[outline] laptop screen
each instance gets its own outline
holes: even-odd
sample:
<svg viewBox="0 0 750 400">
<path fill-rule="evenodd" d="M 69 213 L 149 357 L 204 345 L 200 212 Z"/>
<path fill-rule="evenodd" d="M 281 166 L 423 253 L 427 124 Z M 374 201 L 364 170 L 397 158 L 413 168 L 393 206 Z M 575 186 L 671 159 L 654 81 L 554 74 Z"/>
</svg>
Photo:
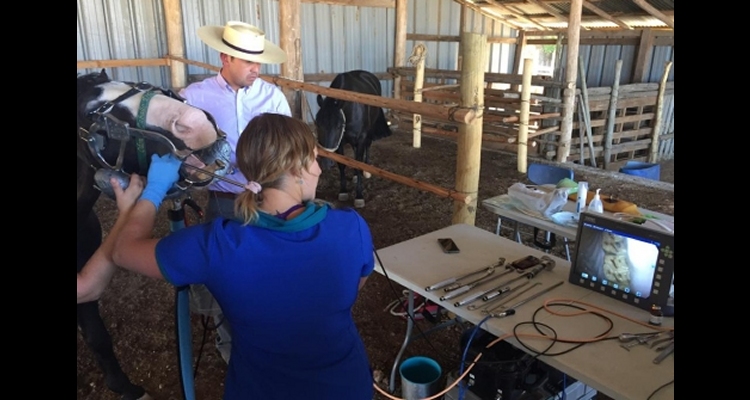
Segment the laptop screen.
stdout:
<svg viewBox="0 0 750 400">
<path fill-rule="evenodd" d="M 650 309 L 653 304 L 665 307 L 669 294 L 673 291 L 674 265 L 673 261 L 674 241 L 674 233 L 647 228 L 628 221 L 622 221 L 602 214 L 582 213 L 579 219 L 576 248 L 570 271 L 569 282 L 598 292 L 644 309 Z"/>
</svg>

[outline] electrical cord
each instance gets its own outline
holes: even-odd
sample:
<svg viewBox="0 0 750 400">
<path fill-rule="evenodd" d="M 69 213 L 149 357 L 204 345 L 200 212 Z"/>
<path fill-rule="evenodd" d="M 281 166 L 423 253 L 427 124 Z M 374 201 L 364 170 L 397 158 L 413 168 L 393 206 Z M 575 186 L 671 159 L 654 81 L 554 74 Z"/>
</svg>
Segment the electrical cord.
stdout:
<svg viewBox="0 0 750 400">
<path fill-rule="evenodd" d="M 437 353 L 442 353 L 442 351 L 438 350 L 432 342 L 427 339 L 427 336 L 418 324 L 416 319 L 411 315 L 407 311 L 406 314 L 407 317 L 412 320 L 414 328 L 415 326 L 420 333 L 420 337 L 424 339 L 433 350 Z M 392 281 L 388 275 L 387 271 L 377 251 L 373 245 L 373 251 L 382 270 L 384 275 L 388 282 L 391 289 L 398 299 L 398 292 L 394 286 Z"/>
<path fill-rule="evenodd" d="M 558 356 L 572 351 L 591 341 L 581 341 L 578 339 L 558 339 L 556 332 L 549 347 L 540 352 L 528 346 L 521 340 L 520 336 L 517 332 L 518 328 L 525 325 L 532 325 L 538 333 L 546 337 L 547 336 L 539 327 L 545 327 L 555 332 L 549 325 L 537 322 L 537 315 L 540 311 L 545 310 L 545 306 L 562 306 L 575 308 L 579 310 L 585 311 L 583 307 L 565 303 L 550 303 L 539 307 L 532 315 L 532 320 L 518 323 L 513 330 L 514 336 L 520 345 L 536 356 L 544 355 L 545 356 Z M 600 340 L 607 339 L 606 335 L 614 328 L 613 320 L 602 314 L 595 311 L 590 313 L 606 321 L 608 325 L 607 329 L 594 337 Z M 555 353 L 548 352 L 557 342 L 564 343 L 572 343 L 577 344 L 566 350 Z M 610 337 L 614 339 L 618 337 Z"/>
<path fill-rule="evenodd" d="M 647 400 L 651 400 L 654 395 L 658 392 L 671 384 L 674 384 L 674 379 L 672 379 L 672 380 L 662 385 L 656 389 L 648 396 Z"/>
<path fill-rule="evenodd" d="M 467 342 L 466 346 L 462 355 L 461 362 L 459 368 L 459 375 L 462 375 L 466 357 L 472 341 L 476 333 L 479 329 L 482 324 L 492 317 L 488 315 L 481 320 L 474 328 Z M 464 396 L 464 392 L 465 388 L 463 384 L 459 383 L 458 386 L 459 393 L 458 400 L 463 400 Z"/>
<path fill-rule="evenodd" d="M 460 373 L 456 380 L 440 392 L 430 397 L 425 398 L 420 400 L 428 400 L 437 399 L 444 395 L 463 380 L 467 376 L 474 366 L 478 364 L 483 354 L 480 352 L 462 373 Z M 384 275 L 387 280 L 392 291 L 398 296 L 398 292 L 395 288 L 377 251 L 373 246 L 373 251 L 377 260 L 380 265 Z M 427 337 L 426 335 L 417 324 L 415 318 L 407 312 L 406 314 L 412 321 L 419 331 L 421 335 L 429 345 L 437 353 L 441 353 Z M 398 400 L 405 400 L 388 393 L 378 386 L 374 381 L 372 386 L 381 394 L 389 399 Z M 466 363 L 465 358 L 472 338 L 470 338 L 460 362 L 461 371 Z M 496 339 L 484 348 L 489 348 L 496 343 L 512 336 L 511 334 L 506 334 Z M 494 365 L 508 363 L 516 363 L 520 360 L 508 360 L 510 361 L 491 362 L 485 364 Z M 472 339 L 480 325 L 491 317 L 487 316 L 477 325 L 473 328 Z M 461 390 L 461 385 L 458 389 Z"/>
<path fill-rule="evenodd" d="M 409 290 L 402 290 L 402 296 L 388 304 L 383 311 L 389 311 L 390 315 L 401 317 L 407 317 L 408 311 L 398 312 L 396 310 L 400 305 L 403 310 L 407 309 L 403 302 L 408 301 Z M 427 304 L 425 299 L 419 304 L 414 306 L 414 312 L 417 313 L 421 312 Z"/>
<path fill-rule="evenodd" d="M 513 337 L 524 347 L 537 355 L 534 356 L 544 355 L 549 357 L 564 354 L 574 350 L 585 344 L 615 339 L 619 336 L 607 336 L 613 328 L 614 323 L 612 319 L 606 316 L 602 312 L 610 314 L 654 330 L 666 332 L 675 330 L 672 328 L 665 328 L 653 326 L 612 311 L 579 300 L 560 298 L 547 299 L 540 308 L 536 310 L 532 321 L 522 322 L 514 326 L 513 333 L 503 335 L 495 339 L 485 346 L 487 350 L 502 340 Z M 589 338 L 559 338 L 555 330 L 548 325 L 536 321 L 536 314 L 543 309 L 553 315 L 571 317 L 592 314 L 606 321 L 608 325 L 604 332 Z M 460 372 L 456 380 L 440 392 L 423 400 L 437 399 L 445 394 L 464 379 L 482 356 L 481 351 L 461 374 Z M 522 342 L 521 337 L 538 338 L 551 340 L 551 345 L 541 352 L 531 349 Z M 558 353 L 547 353 L 557 342 L 578 344 L 572 348 Z M 517 327 L 531 323 L 537 330 L 538 334 L 526 334 L 517 332 Z M 579 311 L 569 313 L 564 313 L 551 309 L 555 306 L 562 306 L 574 308 Z M 375 389 L 389 399 L 398 400 L 403 400 L 384 391 L 374 382 Z M 467 350 L 471 340 L 470 338 L 461 361 L 460 369 L 463 369 Z M 650 395 L 649 399 L 657 392 L 675 381 L 673 380 L 658 388 Z M 552 337 L 537 328 L 544 326 L 552 332 Z M 472 337 L 482 324 L 490 318 L 486 317 L 475 327 Z M 386 277 L 388 277 L 384 267 L 378 256 L 378 260 Z M 574 304 L 575 303 L 601 311 L 597 312 Z M 459 385 L 459 400 L 462 393 Z"/>
</svg>

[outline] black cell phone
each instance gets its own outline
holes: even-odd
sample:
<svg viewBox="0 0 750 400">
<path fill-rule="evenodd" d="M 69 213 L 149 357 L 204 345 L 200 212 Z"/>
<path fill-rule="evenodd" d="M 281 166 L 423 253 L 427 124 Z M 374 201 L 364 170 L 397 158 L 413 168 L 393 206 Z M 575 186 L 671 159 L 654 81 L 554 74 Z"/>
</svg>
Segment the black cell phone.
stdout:
<svg viewBox="0 0 750 400">
<path fill-rule="evenodd" d="M 440 238 L 439 237 L 438 242 L 442 249 L 444 253 L 459 253 L 460 251 L 456 244 L 455 243 L 451 238 Z"/>
<path fill-rule="evenodd" d="M 518 271 L 523 271 L 527 269 L 537 265 L 541 263 L 541 260 L 534 256 L 530 255 L 523 258 L 514 261 L 510 264 Z"/>
</svg>

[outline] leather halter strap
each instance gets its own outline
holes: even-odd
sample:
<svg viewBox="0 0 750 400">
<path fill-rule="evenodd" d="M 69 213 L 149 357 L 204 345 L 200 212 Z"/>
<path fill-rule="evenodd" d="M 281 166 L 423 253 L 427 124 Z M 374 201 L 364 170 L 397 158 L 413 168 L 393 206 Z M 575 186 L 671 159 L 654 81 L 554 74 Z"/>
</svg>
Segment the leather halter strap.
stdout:
<svg viewBox="0 0 750 400">
<path fill-rule="evenodd" d="M 136 119 L 136 127 L 139 129 L 144 129 L 146 125 L 146 120 L 148 105 L 152 97 L 157 94 L 153 85 L 144 82 L 140 82 L 132 85 L 130 89 L 116 98 L 103 104 L 91 114 L 105 114 L 110 112 L 115 105 L 136 94 L 143 92 Z M 140 137 L 136 137 L 135 142 L 139 167 L 140 171 L 146 171 L 147 165 L 147 156 L 145 146 L 145 140 Z"/>
</svg>

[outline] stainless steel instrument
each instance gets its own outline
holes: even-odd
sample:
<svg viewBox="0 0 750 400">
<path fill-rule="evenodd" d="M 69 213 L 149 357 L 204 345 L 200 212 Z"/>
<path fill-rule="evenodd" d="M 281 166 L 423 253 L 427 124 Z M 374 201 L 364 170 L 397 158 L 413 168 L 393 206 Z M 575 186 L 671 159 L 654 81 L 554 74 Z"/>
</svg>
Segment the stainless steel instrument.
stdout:
<svg viewBox="0 0 750 400">
<path fill-rule="evenodd" d="M 501 305 L 500 307 L 505 310 L 514 310 L 532 300 L 537 298 L 546 293 L 563 284 L 565 281 L 559 281 L 559 282 L 547 288 L 528 297 L 527 298 L 507 307 Z M 502 313 L 496 314 L 487 312 L 494 317 L 500 317 L 510 315 L 506 313 Z M 525 291 L 529 289 L 523 290 Z"/>
<path fill-rule="evenodd" d="M 486 266 L 479 269 L 460 276 L 454 277 L 449 278 L 440 282 L 424 287 L 427 292 L 443 288 L 456 282 L 474 275 L 482 273 L 487 273 L 487 271 L 492 270 L 498 266 L 502 266 L 505 262 L 505 257 L 500 257 L 497 262 L 489 266 Z"/>
</svg>

